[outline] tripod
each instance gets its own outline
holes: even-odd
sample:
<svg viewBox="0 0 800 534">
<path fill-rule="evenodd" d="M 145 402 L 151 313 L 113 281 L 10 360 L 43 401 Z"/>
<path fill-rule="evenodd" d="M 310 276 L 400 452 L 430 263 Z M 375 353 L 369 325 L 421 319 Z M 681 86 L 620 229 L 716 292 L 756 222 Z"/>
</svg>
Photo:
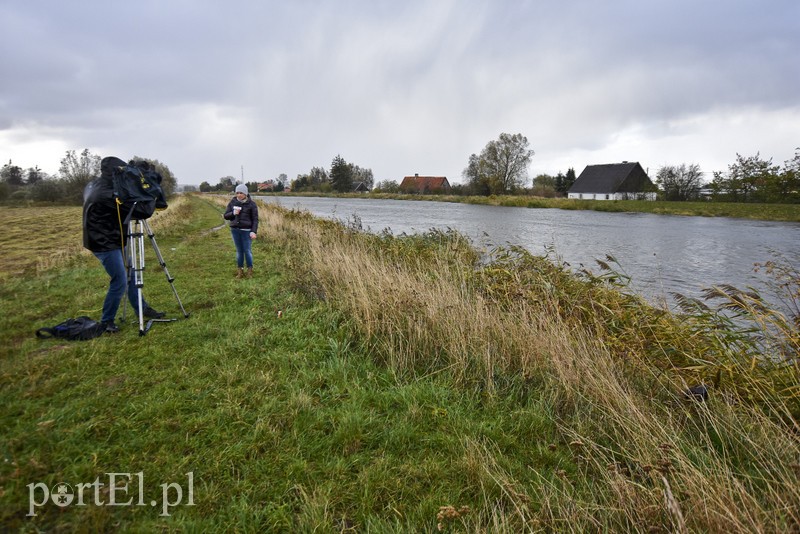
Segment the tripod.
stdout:
<svg viewBox="0 0 800 534">
<path fill-rule="evenodd" d="M 145 335 L 154 322 L 172 322 L 178 319 L 150 319 L 145 327 L 142 290 L 144 283 L 143 276 L 145 267 L 144 248 L 144 236 L 146 232 L 162 269 L 185 318 L 190 316 L 185 310 L 173 283 L 174 279 L 170 274 L 156 241 L 155 236 L 146 219 L 133 219 L 128 222 L 128 240 L 126 258 L 128 274 L 128 283 L 133 283 L 137 289 L 139 332 L 140 337 Z M 124 319 L 127 306 L 123 309 L 123 321 Z"/>
</svg>

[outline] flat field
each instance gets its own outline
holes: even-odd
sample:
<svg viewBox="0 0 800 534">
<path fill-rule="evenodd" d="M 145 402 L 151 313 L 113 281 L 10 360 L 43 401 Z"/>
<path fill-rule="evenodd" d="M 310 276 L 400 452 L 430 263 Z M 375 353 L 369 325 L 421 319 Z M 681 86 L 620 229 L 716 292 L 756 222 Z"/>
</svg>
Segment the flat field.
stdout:
<svg viewBox="0 0 800 534">
<path fill-rule="evenodd" d="M 0 279 L 11 276 L 17 276 L 27 273 L 31 274 L 49 268 L 62 261 L 79 253 L 82 249 L 81 207 L 0 207 L 0 250 L 2 254 L 0 261 Z"/>
</svg>

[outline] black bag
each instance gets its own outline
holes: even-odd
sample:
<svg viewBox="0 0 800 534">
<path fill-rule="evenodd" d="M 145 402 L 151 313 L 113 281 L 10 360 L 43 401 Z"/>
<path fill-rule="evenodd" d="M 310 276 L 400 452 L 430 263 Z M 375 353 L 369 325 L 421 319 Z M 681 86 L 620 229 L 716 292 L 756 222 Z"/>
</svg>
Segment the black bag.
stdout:
<svg viewBox="0 0 800 534">
<path fill-rule="evenodd" d="M 166 209 L 167 203 L 161 185 L 163 177 L 145 161 L 126 163 L 122 160 L 112 156 L 102 159 L 101 166 L 110 169 L 115 198 L 116 197 L 122 205 L 122 210 L 126 217 L 134 219 L 146 219 L 153 215 L 156 209 Z"/>
<path fill-rule="evenodd" d="M 71 318 L 51 328 L 44 327 L 36 330 L 36 336 L 41 339 L 57 338 L 69 340 L 86 340 L 95 338 L 101 336 L 105 331 L 105 325 L 95 321 L 87 316 L 82 316 L 75 318 Z"/>
</svg>

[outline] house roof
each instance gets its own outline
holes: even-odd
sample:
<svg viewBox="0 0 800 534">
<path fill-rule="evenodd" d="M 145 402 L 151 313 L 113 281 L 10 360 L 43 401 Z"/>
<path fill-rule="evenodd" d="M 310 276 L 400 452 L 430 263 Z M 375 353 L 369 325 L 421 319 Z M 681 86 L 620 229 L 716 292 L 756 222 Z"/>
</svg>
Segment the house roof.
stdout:
<svg viewBox="0 0 800 534">
<path fill-rule="evenodd" d="M 451 186 L 450 185 L 446 177 L 424 176 L 414 175 L 416 176 L 405 176 L 400 186 L 401 188 L 420 189 L 418 190 L 426 189 L 430 190 L 441 189 Z"/>
<path fill-rule="evenodd" d="M 642 192 L 653 187 L 652 182 L 638 162 L 622 162 L 624 163 L 592 165 L 587 166 L 569 189 L 569 193 L 606 193 L 629 192 Z"/>
</svg>

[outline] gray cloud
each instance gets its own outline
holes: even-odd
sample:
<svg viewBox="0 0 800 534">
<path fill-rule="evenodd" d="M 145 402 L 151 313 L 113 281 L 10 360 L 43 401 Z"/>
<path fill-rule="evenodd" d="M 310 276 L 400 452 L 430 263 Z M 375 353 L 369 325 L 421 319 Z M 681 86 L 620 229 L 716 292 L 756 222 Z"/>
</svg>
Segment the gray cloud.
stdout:
<svg viewBox="0 0 800 534">
<path fill-rule="evenodd" d="M 800 69 L 795 68 L 800 46 L 800 4 L 793 1 L 634 2 L 440 1 L 247 2 L 82 2 L 77 6 L 55 1 L 0 3 L 0 158 L 54 172 L 64 150 L 88 147 L 96 153 L 157 158 L 168 165 L 182 183 L 216 182 L 222 175 L 238 175 L 243 164 L 247 181 L 306 172 L 313 166 L 327 166 L 336 154 L 374 171 L 377 180 L 396 179 L 413 172 L 444 174 L 457 182 L 469 156 L 503 132 L 524 133 L 536 151 L 531 175 L 627 158 L 653 168 L 666 163 L 698 162 L 705 171 L 722 170 L 740 153 L 761 153 L 779 163 L 791 156 L 800 141 Z"/>
</svg>

